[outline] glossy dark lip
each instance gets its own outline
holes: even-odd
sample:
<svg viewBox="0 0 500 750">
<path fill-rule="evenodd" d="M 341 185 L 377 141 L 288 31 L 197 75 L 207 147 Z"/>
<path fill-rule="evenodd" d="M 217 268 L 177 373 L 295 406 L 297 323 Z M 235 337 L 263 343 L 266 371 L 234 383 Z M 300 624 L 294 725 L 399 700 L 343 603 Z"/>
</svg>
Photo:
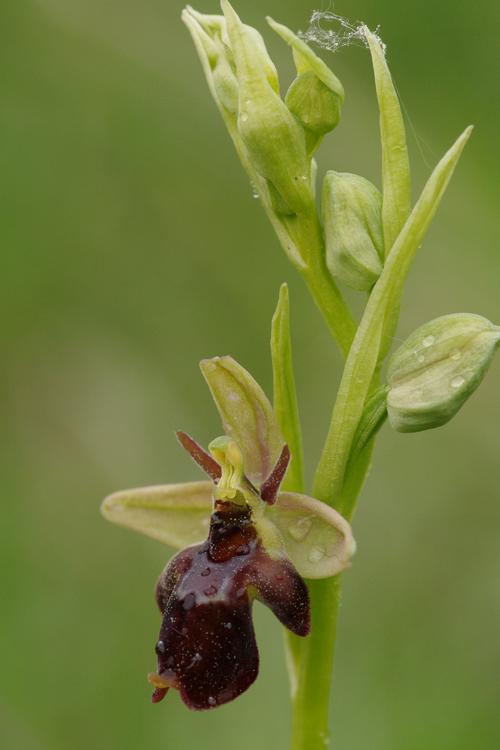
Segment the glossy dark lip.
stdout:
<svg viewBox="0 0 500 750">
<path fill-rule="evenodd" d="M 162 642 L 162 649 L 157 648 L 158 672 L 154 682 L 153 702 L 161 701 L 170 687 L 177 688 L 185 704 L 193 710 L 209 710 L 232 700 L 249 688 L 258 675 L 259 659 L 252 619 L 252 604 L 255 597 L 269 607 L 283 624 L 299 636 L 309 633 L 309 600 L 306 586 L 287 558 L 272 558 L 262 545 L 248 507 L 229 502 L 218 502 L 212 515 L 208 537 L 204 543 L 187 548 L 173 559 L 160 578 L 157 589 L 157 598 L 163 618 L 157 644 Z"/>
</svg>

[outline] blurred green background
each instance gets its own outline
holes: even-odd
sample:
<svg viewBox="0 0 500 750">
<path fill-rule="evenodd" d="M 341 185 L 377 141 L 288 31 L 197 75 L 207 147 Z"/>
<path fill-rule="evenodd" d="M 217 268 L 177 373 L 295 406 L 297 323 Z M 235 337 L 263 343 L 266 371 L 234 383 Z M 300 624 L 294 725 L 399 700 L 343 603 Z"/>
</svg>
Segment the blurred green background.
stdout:
<svg viewBox="0 0 500 750">
<path fill-rule="evenodd" d="M 153 666 L 159 619 L 153 600 L 154 583 L 170 552 L 160 545 L 105 523 L 97 512 L 102 496 L 118 488 L 198 478 L 199 474 L 177 445 L 172 432 L 181 427 L 206 442 L 221 430 L 196 364 L 201 357 L 231 352 L 270 390 L 269 324 L 281 280 L 290 282 L 296 367 L 310 475 L 321 445 L 341 366 L 312 302 L 284 257 L 243 174 L 208 92 L 188 34 L 179 19 L 182 3 L 171 0 L 5 0 L 0 7 L 0 227 L 3 262 L 0 277 L 2 448 L 0 455 L 1 498 L 0 745 L 7 750 L 134 750 L 146 747 L 213 750 L 287 747 L 289 711 L 280 629 L 270 614 L 257 604 L 256 619 L 262 658 L 261 677 L 236 703 L 206 714 L 188 713 L 175 693 L 159 706 L 151 706 L 146 674 Z M 360 551 L 345 581 L 334 697 L 335 747 L 353 750 L 492 750 L 500 747 L 500 508 L 498 485 L 500 438 L 500 364 L 497 360 L 482 387 L 451 424 L 435 432 L 403 436 L 384 428 L 355 526 Z M 449 312 L 474 311 L 500 322 L 498 234 L 496 228 L 499 194 L 498 6 L 490 1 L 413 3 L 390 0 L 341 0 L 336 12 L 380 26 L 404 106 L 411 115 L 409 138 L 417 190 L 441 154 L 470 121 L 477 127 L 439 214 L 414 267 L 404 300 L 399 338 L 432 317 Z M 377 116 L 368 55 L 353 46 L 328 59 L 345 84 L 347 95 L 342 124 L 321 149 L 321 167 L 358 172 L 378 182 L 379 164 Z M 266 14 L 302 30 L 314 6 L 307 0 L 240 0 L 237 7 L 245 19 L 264 30 Z M 292 74 L 288 50 L 267 31 L 263 32 L 286 82 Z M 198 9 L 215 13 L 214 3 Z"/>
</svg>

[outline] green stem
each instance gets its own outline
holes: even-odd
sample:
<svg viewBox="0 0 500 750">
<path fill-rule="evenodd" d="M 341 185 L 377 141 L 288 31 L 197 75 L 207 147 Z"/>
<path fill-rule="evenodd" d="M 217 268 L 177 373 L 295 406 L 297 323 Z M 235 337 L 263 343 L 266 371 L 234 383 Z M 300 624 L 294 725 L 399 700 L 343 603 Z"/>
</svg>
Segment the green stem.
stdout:
<svg viewBox="0 0 500 750">
<path fill-rule="evenodd" d="M 312 613 L 312 630 L 302 655 L 298 685 L 293 702 L 292 735 L 291 750 L 323 750 L 329 744 L 329 702 L 332 674 L 332 666 L 335 646 L 337 617 L 340 599 L 341 580 L 339 576 L 332 579 L 309 581 Z"/>
<path fill-rule="evenodd" d="M 339 312 L 339 303 L 336 298 L 338 291 L 328 270 L 323 257 L 319 256 L 313 266 L 302 273 L 316 305 L 323 315 L 330 332 L 337 343 L 344 357 L 347 356 L 356 331 L 356 324 L 348 311 L 340 317 Z"/>
<path fill-rule="evenodd" d="M 324 750 L 330 743 L 329 715 L 331 690 L 338 615 L 341 598 L 341 576 L 335 578 L 308 582 L 311 600 L 312 622 L 311 633 L 304 645 L 301 657 L 298 685 L 292 700 L 292 750 Z M 344 486 L 340 503 L 344 517 L 351 519 L 360 493 L 370 465 L 374 440 L 371 440 L 361 452 L 352 464 Z"/>
<path fill-rule="evenodd" d="M 307 284 L 316 305 L 322 314 L 331 334 L 345 358 L 348 353 L 356 332 L 356 323 L 326 265 L 323 234 L 316 207 L 312 205 L 310 211 L 297 216 L 284 218 L 282 223 L 278 221 L 279 226 L 275 227 L 277 217 L 270 217 L 285 250 L 290 254 L 290 247 L 296 248 L 302 261 L 295 264 Z M 283 232 L 283 227 L 286 231 L 283 239 Z"/>
</svg>

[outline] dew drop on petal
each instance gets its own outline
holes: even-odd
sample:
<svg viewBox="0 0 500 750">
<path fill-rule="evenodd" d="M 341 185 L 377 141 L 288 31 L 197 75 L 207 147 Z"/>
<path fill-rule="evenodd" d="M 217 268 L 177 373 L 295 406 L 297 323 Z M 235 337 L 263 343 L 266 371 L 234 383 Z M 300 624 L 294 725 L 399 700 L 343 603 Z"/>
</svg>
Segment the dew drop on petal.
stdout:
<svg viewBox="0 0 500 750">
<path fill-rule="evenodd" d="M 425 348 L 427 348 L 433 345 L 435 341 L 435 337 L 433 335 L 429 335 L 423 339 L 422 344 Z"/>
<path fill-rule="evenodd" d="M 248 114 L 246 113 L 242 113 L 240 116 L 240 118 L 242 122 L 246 122 L 248 119 Z"/>
<path fill-rule="evenodd" d="M 418 363 L 422 364 L 424 362 L 425 358 L 426 357 L 422 354 L 418 354 L 417 357 L 417 359 Z"/>
<path fill-rule="evenodd" d="M 303 517 L 293 523 L 288 527 L 288 531 L 294 540 L 299 542 L 304 540 L 308 534 L 312 526 L 312 522 L 310 518 Z"/>
<path fill-rule="evenodd" d="M 213 696 L 209 696 L 208 699 L 208 704 L 211 706 L 215 706 L 216 704 L 216 700 Z"/>
<path fill-rule="evenodd" d="M 184 610 L 190 610 L 195 604 L 196 598 L 194 593 L 190 593 L 185 596 L 185 597 L 182 603 Z"/>
<path fill-rule="evenodd" d="M 310 551 L 308 556 L 308 560 L 312 563 L 316 563 L 321 561 L 325 555 L 325 550 L 321 547 L 317 546 L 313 546 Z"/>
<path fill-rule="evenodd" d="M 460 359 L 462 355 L 462 353 L 460 349 L 455 349 L 451 351 L 450 355 L 450 359 L 455 360 L 455 361 Z"/>
<path fill-rule="evenodd" d="M 457 376 L 452 379 L 450 384 L 452 388 L 459 388 L 464 385 L 465 381 L 465 379 L 461 376 Z"/>
<path fill-rule="evenodd" d="M 216 586 L 212 585 L 210 585 L 203 590 L 204 595 L 208 596 L 212 596 L 216 594 L 218 590 Z"/>
</svg>

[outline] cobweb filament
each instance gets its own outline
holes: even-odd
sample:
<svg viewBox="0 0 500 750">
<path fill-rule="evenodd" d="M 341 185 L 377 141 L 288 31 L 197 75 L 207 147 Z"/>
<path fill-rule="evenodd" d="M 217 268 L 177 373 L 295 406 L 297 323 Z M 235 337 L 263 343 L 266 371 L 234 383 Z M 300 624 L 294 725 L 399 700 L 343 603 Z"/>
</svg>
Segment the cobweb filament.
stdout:
<svg viewBox="0 0 500 750">
<path fill-rule="evenodd" d="M 315 43 L 320 47 L 334 53 L 343 47 L 355 45 L 367 47 L 367 42 L 365 34 L 365 24 L 361 22 L 354 22 L 331 11 L 323 11 L 315 10 L 311 17 L 309 27 L 306 32 L 299 32 L 299 36 L 305 41 Z M 378 33 L 378 28 L 373 32 L 385 53 L 386 46 L 381 39 Z"/>
</svg>

